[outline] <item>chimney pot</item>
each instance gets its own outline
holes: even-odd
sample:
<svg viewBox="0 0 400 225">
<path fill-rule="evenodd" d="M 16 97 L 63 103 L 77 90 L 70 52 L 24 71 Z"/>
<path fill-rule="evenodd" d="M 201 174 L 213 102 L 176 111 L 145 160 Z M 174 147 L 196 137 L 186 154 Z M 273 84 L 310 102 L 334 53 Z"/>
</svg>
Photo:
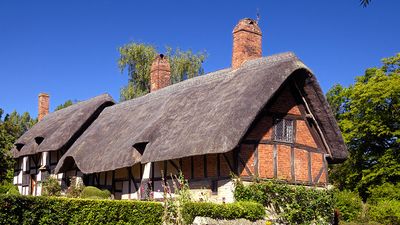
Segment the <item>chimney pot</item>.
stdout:
<svg viewBox="0 0 400 225">
<path fill-rule="evenodd" d="M 232 68 L 235 69 L 239 68 L 245 61 L 262 57 L 262 33 L 260 28 L 255 20 L 248 18 L 240 20 L 233 30 L 233 40 L 232 63 Z"/>
<path fill-rule="evenodd" d="M 155 59 L 153 62 L 151 66 L 150 77 L 150 92 L 153 92 L 170 85 L 170 72 L 171 74 L 170 65 L 168 59 L 163 54 L 159 54 Z"/>
<path fill-rule="evenodd" d="M 49 95 L 45 93 L 40 93 L 38 97 L 38 120 L 41 121 L 45 115 L 46 116 L 49 112 Z"/>
</svg>

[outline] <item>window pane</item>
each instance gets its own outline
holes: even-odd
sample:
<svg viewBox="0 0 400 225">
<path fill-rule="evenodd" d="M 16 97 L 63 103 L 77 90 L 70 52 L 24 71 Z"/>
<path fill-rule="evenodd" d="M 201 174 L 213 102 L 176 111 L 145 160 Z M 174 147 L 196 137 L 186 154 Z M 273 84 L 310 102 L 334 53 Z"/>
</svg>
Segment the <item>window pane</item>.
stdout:
<svg viewBox="0 0 400 225">
<path fill-rule="evenodd" d="M 278 119 L 280 120 L 276 120 L 275 129 L 275 135 L 274 139 L 277 141 L 289 142 L 289 143 L 293 142 L 293 122 L 292 120 Z"/>
</svg>

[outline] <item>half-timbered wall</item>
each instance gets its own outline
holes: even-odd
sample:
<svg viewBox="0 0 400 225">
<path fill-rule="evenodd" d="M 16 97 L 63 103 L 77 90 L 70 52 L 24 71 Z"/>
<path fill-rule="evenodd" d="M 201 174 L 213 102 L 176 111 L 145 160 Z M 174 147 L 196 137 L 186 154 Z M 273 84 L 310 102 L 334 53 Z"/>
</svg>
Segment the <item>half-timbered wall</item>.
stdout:
<svg viewBox="0 0 400 225">
<path fill-rule="evenodd" d="M 273 101 L 270 107 L 263 111 L 252 127 L 240 146 L 240 163 L 239 172 L 242 177 L 250 177 L 255 176 L 269 179 L 274 178 L 288 181 L 293 183 L 316 184 L 322 185 L 327 183 L 327 164 L 321 139 L 314 126 L 306 117 L 306 112 L 298 91 L 295 86 L 290 84 L 285 86 L 280 93 Z M 276 125 L 276 121 L 282 119 L 293 121 L 293 142 L 287 142 L 279 141 L 275 139 Z"/>
<path fill-rule="evenodd" d="M 217 201 L 233 201 L 233 197 L 232 192 L 233 188 L 233 184 L 230 178 L 230 174 L 234 169 L 234 165 L 233 152 L 222 154 L 217 154 L 188 157 L 180 159 L 164 161 L 152 163 L 151 168 L 152 166 L 149 185 L 152 192 L 152 197 L 156 199 L 162 199 L 164 186 L 162 182 L 168 182 L 173 191 L 174 186 L 172 182 L 171 175 L 175 178 L 181 170 L 185 178 L 188 179 L 191 190 L 195 199 L 205 199 Z M 84 184 L 91 185 L 104 189 L 110 190 L 113 194 L 115 199 L 138 199 L 140 196 L 138 191 L 142 185 L 148 185 L 141 182 L 145 165 L 138 164 L 131 167 L 123 168 L 112 171 L 91 174 L 84 176 Z"/>
<path fill-rule="evenodd" d="M 47 178 L 51 174 L 52 174 L 58 162 L 61 157 L 61 153 L 58 151 L 52 151 L 47 153 L 47 157 L 43 158 L 44 153 L 40 153 L 33 155 L 19 157 L 16 161 L 14 172 L 14 178 L 13 183 L 17 186 L 20 193 L 24 195 L 32 195 L 37 196 L 41 195 L 42 190 L 41 186 L 41 182 Z M 82 176 L 82 174 L 76 167 L 65 173 L 60 173 L 55 175 L 59 182 L 62 187 L 62 190 L 66 190 L 69 178 L 73 176 Z M 42 161 L 46 159 L 46 162 Z"/>
</svg>

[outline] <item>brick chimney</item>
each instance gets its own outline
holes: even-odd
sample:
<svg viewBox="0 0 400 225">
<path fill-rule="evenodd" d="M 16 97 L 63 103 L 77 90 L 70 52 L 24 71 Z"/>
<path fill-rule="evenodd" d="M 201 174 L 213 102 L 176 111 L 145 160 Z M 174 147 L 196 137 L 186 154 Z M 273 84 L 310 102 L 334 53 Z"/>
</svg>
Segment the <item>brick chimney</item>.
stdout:
<svg viewBox="0 0 400 225">
<path fill-rule="evenodd" d="M 49 95 L 45 93 L 40 93 L 38 99 L 38 112 L 39 110 L 38 116 L 38 120 L 41 121 L 45 115 L 46 116 L 49 112 Z"/>
<path fill-rule="evenodd" d="M 260 29 L 255 20 L 248 18 L 240 20 L 233 30 L 233 40 L 232 63 L 232 69 L 236 69 L 240 67 L 245 61 L 262 57 L 262 33 Z"/>
<path fill-rule="evenodd" d="M 153 92 L 170 85 L 170 75 L 171 71 L 170 69 L 170 65 L 167 58 L 162 54 L 161 54 L 156 57 L 151 66 L 150 79 L 151 84 L 150 88 L 150 92 Z"/>
</svg>

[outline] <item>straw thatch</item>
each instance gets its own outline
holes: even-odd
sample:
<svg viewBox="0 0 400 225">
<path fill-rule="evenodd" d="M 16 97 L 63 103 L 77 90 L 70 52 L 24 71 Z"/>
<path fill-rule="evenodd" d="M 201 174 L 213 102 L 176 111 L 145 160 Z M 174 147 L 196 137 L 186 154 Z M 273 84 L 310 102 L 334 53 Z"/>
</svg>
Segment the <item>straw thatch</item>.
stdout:
<svg viewBox="0 0 400 225">
<path fill-rule="evenodd" d="M 74 144 L 62 158 L 57 166 L 56 171 L 62 171 L 68 168 L 74 162 L 83 173 L 90 173 L 113 170 L 119 168 L 131 166 L 137 163 L 142 163 L 166 160 L 204 154 L 228 152 L 235 148 L 244 136 L 257 116 L 288 78 L 299 79 L 310 76 L 305 83 L 306 98 L 310 105 L 332 151 L 331 160 L 339 162 L 346 158 L 348 153 L 337 125 L 326 100 L 315 78 L 304 64 L 292 53 L 281 54 L 249 61 L 236 70 L 226 69 L 195 78 L 164 88 L 153 93 L 106 108 L 98 118 Z M 138 146 L 146 146 L 142 155 L 141 150 Z"/>
<path fill-rule="evenodd" d="M 113 99 L 107 93 L 88 100 L 80 102 L 66 108 L 54 112 L 47 115 L 18 139 L 15 143 L 16 147 L 12 149 L 13 154 L 15 158 L 22 156 L 35 154 L 40 152 L 61 150 L 66 151 L 73 143 L 87 128 L 97 117 L 104 108 L 113 104 L 114 104 Z M 17 149 L 22 146 L 23 148 Z"/>
</svg>

